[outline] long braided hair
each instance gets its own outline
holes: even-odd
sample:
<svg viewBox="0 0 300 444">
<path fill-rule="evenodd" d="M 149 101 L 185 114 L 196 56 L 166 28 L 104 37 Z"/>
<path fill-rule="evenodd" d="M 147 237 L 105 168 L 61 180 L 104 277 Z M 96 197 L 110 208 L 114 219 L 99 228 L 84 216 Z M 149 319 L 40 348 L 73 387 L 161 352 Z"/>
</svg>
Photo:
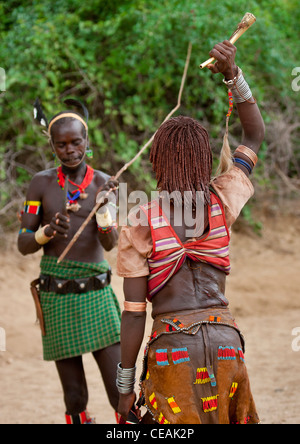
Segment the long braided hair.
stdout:
<svg viewBox="0 0 300 444">
<path fill-rule="evenodd" d="M 210 204 L 210 196 L 209 185 L 211 180 L 212 166 L 212 153 L 209 141 L 208 131 L 196 120 L 192 118 L 184 116 L 179 116 L 170 119 L 161 125 L 155 135 L 150 154 L 150 161 L 156 174 L 157 186 L 160 191 L 166 191 L 170 193 L 178 190 L 184 196 L 184 191 L 192 191 L 193 201 L 195 204 L 196 191 L 203 191 L 204 204 Z"/>
</svg>

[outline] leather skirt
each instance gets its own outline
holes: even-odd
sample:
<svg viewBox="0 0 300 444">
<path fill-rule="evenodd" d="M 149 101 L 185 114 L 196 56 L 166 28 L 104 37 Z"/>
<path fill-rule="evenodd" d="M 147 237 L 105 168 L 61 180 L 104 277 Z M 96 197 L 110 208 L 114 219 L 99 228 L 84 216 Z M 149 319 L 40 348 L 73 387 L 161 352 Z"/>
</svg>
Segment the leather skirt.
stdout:
<svg viewBox="0 0 300 444">
<path fill-rule="evenodd" d="M 160 315 L 155 318 L 151 336 L 145 351 L 143 371 L 140 382 L 141 388 L 141 398 L 139 404 L 145 406 L 148 411 L 141 422 L 147 423 L 152 421 L 163 424 L 199 424 L 258 423 L 259 421 L 252 395 L 244 357 L 244 340 L 228 308 L 210 308 L 196 311 L 185 311 Z"/>
</svg>

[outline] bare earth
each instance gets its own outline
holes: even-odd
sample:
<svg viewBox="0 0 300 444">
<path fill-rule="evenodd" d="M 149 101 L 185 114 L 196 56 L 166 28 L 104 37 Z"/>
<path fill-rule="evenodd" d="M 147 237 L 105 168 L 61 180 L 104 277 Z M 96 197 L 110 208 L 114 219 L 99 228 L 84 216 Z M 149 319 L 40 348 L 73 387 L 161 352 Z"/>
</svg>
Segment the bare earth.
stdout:
<svg viewBox="0 0 300 444">
<path fill-rule="evenodd" d="M 263 220 L 264 226 L 262 237 L 243 232 L 233 232 L 231 247 L 232 272 L 227 282 L 227 295 L 237 322 L 246 339 L 246 360 L 254 397 L 262 424 L 300 424 L 300 351 L 292 351 L 292 341 L 298 339 L 291 334 L 293 329 L 300 326 L 300 300 L 299 296 L 300 280 L 299 258 L 300 244 L 300 218 L 299 213 L 292 218 L 270 218 Z M 9 246 L 0 250 L 0 326 L 6 330 L 6 352 L 0 351 L 0 424 L 64 424 L 64 405 L 61 387 L 54 364 L 43 361 L 39 328 L 35 324 L 35 311 L 29 288 L 29 282 L 38 276 L 39 269 L 40 253 L 24 259 L 16 250 L 15 243 L 17 235 L 11 237 Z M 89 390 L 89 411 L 96 419 L 98 423 L 115 424 L 114 413 L 108 402 L 96 364 L 91 355 L 85 355 L 84 359 Z M 122 305 L 123 298 L 122 281 L 115 273 L 113 277 L 113 287 Z M 116 262 L 116 249 L 107 256 L 114 270 Z M 151 326 L 150 306 L 145 341 L 149 335 Z M 142 365 L 139 359 L 139 370 Z"/>
</svg>

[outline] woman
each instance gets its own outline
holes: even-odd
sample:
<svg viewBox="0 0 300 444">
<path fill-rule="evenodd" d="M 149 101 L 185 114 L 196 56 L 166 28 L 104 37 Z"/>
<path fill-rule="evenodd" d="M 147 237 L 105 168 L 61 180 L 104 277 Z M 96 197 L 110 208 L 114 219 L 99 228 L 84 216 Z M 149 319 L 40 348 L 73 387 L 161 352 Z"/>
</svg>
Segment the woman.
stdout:
<svg viewBox="0 0 300 444">
<path fill-rule="evenodd" d="M 230 271 L 229 252 L 230 228 L 238 216 L 242 208 L 253 194 L 253 187 L 248 178 L 257 160 L 257 153 L 264 137 L 264 124 L 257 105 L 240 69 L 235 64 L 236 48 L 227 40 L 213 47 L 210 55 L 216 59 L 216 64 L 208 66 L 212 73 L 223 73 L 225 83 L 232 91 L 233 99 L 236 103 L 243 130 L 242 144 L 237 148 L 232 159 L 227 150 L 222 149 L 219 176 L 212 180 L 212 155 L 206 130 L 194 119 L 180 116 L 165 122 L 157 131 L 152 147 L 150 157 L 156 176 L 159 191 L 171 193 L 169 217 L 163 210 L 165 200 L 162 195 L 155 201 L 141 207 L 140 213 L 129 215 L 129 225 L 123 228 L 119 239 L 118 274 L 124 277 L 124 288 L 125 300 L 121 326 L 121 362 L 118 367 L 117 382 L 120 398 L 118 411 L 125 421 L 135 401 L 134 387 L 136 359 L 143 339 L 146 316 L 146 299 L 152 302 L 153 330 L 145 351 L 144 366 L 141 382 L 142 401 L 148 411 L 141 421 L 146 422 L 150 419 L 160 424 L 175 423 L 195 424 L 200 423 L 258 423 L 259 419 L 252 396 L 244 360 L 244 341 L 228 308 L 228 302 L 225 296 L 225 280 Z M 188 208 L 192 208 L 195 224 L 193 235 L 185 222 L 175 223 L 179 213 L 185 214 Z M 191 199 L 187 203 L 180 197 L 186 194 Z"/>
</svg>

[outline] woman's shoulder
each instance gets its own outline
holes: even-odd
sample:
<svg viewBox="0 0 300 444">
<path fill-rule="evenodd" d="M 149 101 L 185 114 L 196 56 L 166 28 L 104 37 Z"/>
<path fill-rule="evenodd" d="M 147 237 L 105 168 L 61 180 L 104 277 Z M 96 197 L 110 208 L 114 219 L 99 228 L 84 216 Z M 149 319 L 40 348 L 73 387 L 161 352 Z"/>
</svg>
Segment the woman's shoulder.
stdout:
<svg viewBox="0 0 300 444">
<path fill-rule="evenodd" d="M 254 188 L 252 183 L 242 170 L 234 166 L 228 172 L 212 180 L 211 184 L 214 190 L 220 199 L 224 207 L 227 225 L 230 227 L 238 217 L 242 209 L 254 193 Z"/>
</svg>

